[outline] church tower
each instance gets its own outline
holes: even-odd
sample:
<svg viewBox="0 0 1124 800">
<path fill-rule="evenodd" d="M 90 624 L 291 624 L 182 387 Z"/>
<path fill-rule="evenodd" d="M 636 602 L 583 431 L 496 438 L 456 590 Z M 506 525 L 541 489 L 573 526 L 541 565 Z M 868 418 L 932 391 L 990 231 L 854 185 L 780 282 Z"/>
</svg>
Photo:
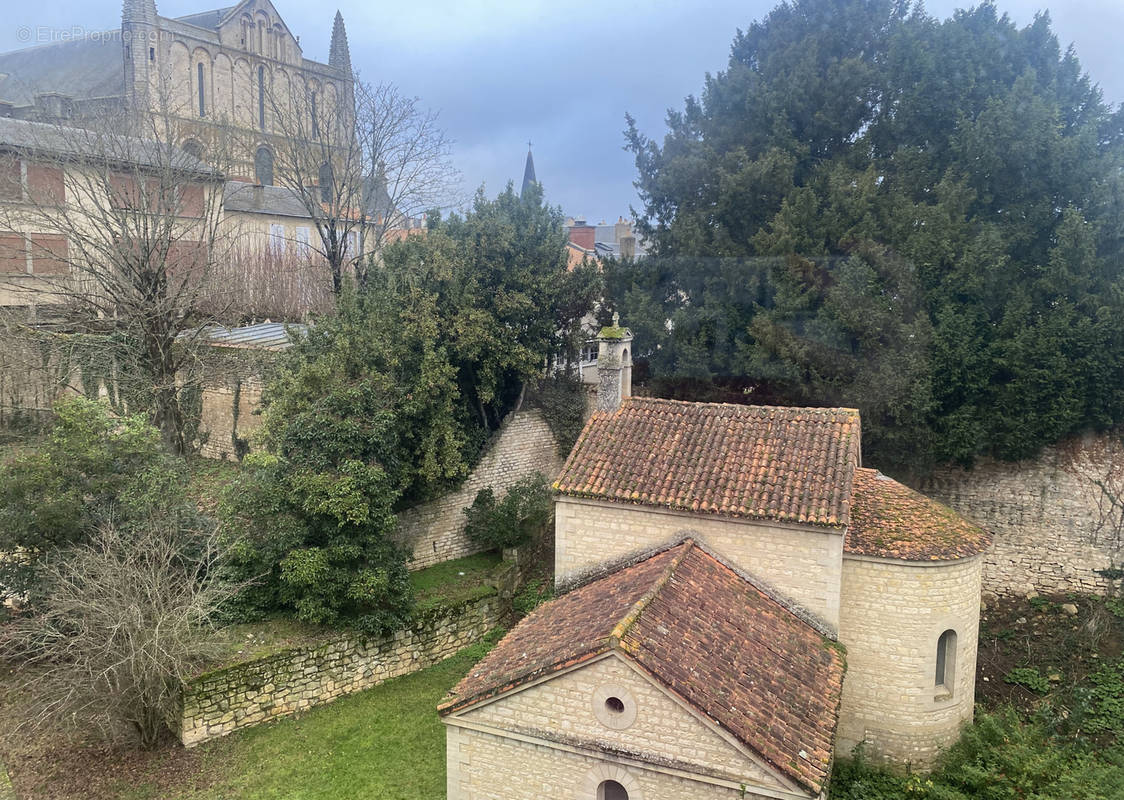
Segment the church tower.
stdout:
<svg viewBox="0 0 1124 800">
<path fill-rule="evenodd" d="M 529 147 L 525 167 L 520 196 L 524 196 L 532 183 L 537 183 L 533 159 L 529 143 Z"/>
<path fill-rule="evenodd" d="M 149 111 L 151 107 L 150 90 L 154 83 L 158 50 L 158 24 L 155 0 L 124 0 L 122 12 L 122 35 L 125 109 L 130 114 L 139 111 Z"/>
<path fill-rule="evenodd" d="M 329 66 L 338 69 L 348 77 L 352 76 L 352 67 L 346 30 L 342 14 L 337 10 L 334 21 L 329 53 Z"/>
</svg>

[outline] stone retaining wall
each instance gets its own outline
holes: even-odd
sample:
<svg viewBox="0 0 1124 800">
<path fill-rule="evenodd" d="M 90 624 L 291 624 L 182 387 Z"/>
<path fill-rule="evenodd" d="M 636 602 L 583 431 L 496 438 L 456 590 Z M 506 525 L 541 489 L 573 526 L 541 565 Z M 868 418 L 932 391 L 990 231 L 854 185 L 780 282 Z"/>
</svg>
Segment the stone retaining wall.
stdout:
<svg viewBox="0 0 1124 800">
<path fill-rule="evenodd" d="M 511 414 L 494 437 L 489 449 L 460 487 L 442 496 L 398 514 L 398 538 L 412 553 L 411 569 L 419 569 L 479 552 L 481 548 L 470 541 L 464 532 L 466 520 L 463 509 L 471 505 L 480 489 L 492 487 L 499 498 L 514 482 L 540 471 L 551 483 L 561 471 L 562 460 L 558 454 L 556 440 L 541 412 L 532 408 L 524 408 Z"/>
<path fill-rule="evenodd" d="M 478 641 L 501 622 L 502 604 L 495 594 L 452 609 L 441 609 L 424 613 L 415 625 L 383 638 L 367 640 L 353 634 L 343 634 L 313 646 L 292 649 L 202 675 L 190 684 L 185 693 L 180 739 L 188 747 L 235 731 L 325 703 L 338 697 L 375 686 L 381 682 L 427 668 Z"/>
<path fill-rule="evenodd" d="M 1011 463 L 982 460 L 971 470 L 943 467 L 921 482 L 920 491 L 943 502 L 994 532 L 996 543 L 984 559 L 983 591 L 998 595 L 1024 594 L 1031 591 L 1055 594 L 1071 592 L 1103 593 L 1110 588 L 1110 580 L 1097 572 L 1121 565 L 1122 510 L 1112 508 L 1098 483 L 1117 493 L 1124 489 L 1124 450 L 1118 439 L 1108 434 L 1079 438 L 1045 449 L 1037 459 Z"/>
</svg>

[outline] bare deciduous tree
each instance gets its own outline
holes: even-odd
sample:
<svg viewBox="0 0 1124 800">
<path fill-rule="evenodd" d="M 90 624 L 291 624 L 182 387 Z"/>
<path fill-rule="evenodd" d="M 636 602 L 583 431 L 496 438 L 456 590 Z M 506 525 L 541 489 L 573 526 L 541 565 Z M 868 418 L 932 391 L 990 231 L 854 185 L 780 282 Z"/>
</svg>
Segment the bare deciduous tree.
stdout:
<svg viewBox="0 0 1124 800">
<path fill-rule="evenodd" d="M 14 666 L 24 707 L 20 709 L 25 727 L 98 724 L 109 734 L 127 722 L 145 747 L 154 746 L 168 726 L 176 722 L 183 685 L 215 650 L 212 622 L 218 607 L 241 588 L 218 577 L 230 547 L 215 529 L 202 533 L 168 520 L 157 519 L 126 529 L 105 524 L 89 542 L 51 556 L 44 568 L 48 597 L 34 615 L 19 618 L 0 629 L 0 655 Z"/>
<path fill-rule="evenodd" d="M 338 295 L 346 274 L 353 273 L 359 286 L 365 285 L 369 262 L 388 241 L 407 232 L 427 210 L 457 205 L 459 177 L 450 160 L 452 143 L 439 126 L 437 113 L 421 108 L 418 98 L 405 96 L 391 84 L 371 86 L 356 79 L 353 96 L 325 97 L 311 91 L 273 92 L 270 97 L 273 125 L 279 134 L 274 179 L 298 198 L 316 227 L 319 241 L 313 245 L 330 268 L 334 291 Z"/>
<path fill-rule="evenodd" d="M 189 448 L 188 424 L 176 375 L 195 357 L 194 343 L 207 318 L 199 312 L 199 299 L 232 234 L 223 224 L 223 155 L 215 142 L 206 164 L 175 146 L 180 127 L 172 113 L 154 113 L 136 121 L 129 136 L 120 134 L 120 121 L 87 121 L 84 129 L 3 119 L 5 145 L 0 156 L 0 260 L 0 288 L 6 289 L 6 304 L 36 310 L 38 320 L 8 317 L 17 330 L 39 334 L 48 315 L 65 333 L 100 336 L 105 344 L 102 361 L 110 366 L 134 412 L 144 408 L 172 448 L 183 453 Z"/>
</svg>

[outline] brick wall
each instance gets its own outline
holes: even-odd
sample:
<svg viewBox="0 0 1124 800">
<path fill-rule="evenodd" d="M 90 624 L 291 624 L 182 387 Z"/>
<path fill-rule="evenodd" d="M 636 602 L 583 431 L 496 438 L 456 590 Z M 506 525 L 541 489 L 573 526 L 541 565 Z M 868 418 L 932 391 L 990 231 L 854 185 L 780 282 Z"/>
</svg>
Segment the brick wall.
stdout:
<svg viewBox="0 0 1124 800">
<path fill-rule="evenodd" d="M 370 640 L 344 633 L 316 646 L 296 648 L 206 674 L 191 682 L 185 692 L 180 738 L 186 747 L 244 728 L 328 702 L 340 696 L 375 686 L 383 681 L 429 667 L 481 639 L 485 633 L 500 624 L 501 606 L 498 596 L 489 596 L 458 608 L 431 613 L 411 627 L 379 639 Z"/>
<path fill-rule="evenodd" d="M 1109 588 L 1109 581 L 1095 571 L 1121 564 L 1119 541 L 1099 523 L 1103 520 L 1102 493 L 1093 481 L 1104 478 L 1113 467 L 1104 456 L 1114 441 L 1105 435 L 1075 440 L 1045 449 L 1037 459 L 1013 463 L 983 460 L 970 470 L 948 467 L 939 469 L 921 483 L 920 490 L 995 532 L 995 542 L 984 563 L 983 591 L 1000 595 L 1023 594 L 1033 589 L 1042 593 L 1088 592 L 1103 593 Z M 1124 463 L 1116 465 L 1118 481 L 1124 480 Z"/>
<path fill-rule="evenodd" d="M 925 768 L 940 750 L 956 739 L 962 723 L 972 719 L 982 556 L 934 565 L 845 556 L 843 560 L 843 591 L 840 621 L 840 641 L 847 647 L 847 667 L 836 747 L 838 756 L 849 756 L 856 744 L 866 741 L 868 755 Z M 956 630 L 955 684 L 951 693 L 935 688 L 937 642 L 943 631 Z"/>
<path fill-rule="evenodd" d="M 832 628 L 838 626 L 843 532 L 806 526 L 790 526 L 687 513 L 636 505 L 561 497 L 555 503 L 555 575 L 558 582 L 573 578 L 601 564 L 660 544 L 688 532 L 734 564 L 773 586 L 777 591 L 819 616 Z"/>
<path fill-rule="evenodd" d="M 465 521 L 464 508 L 470 506 L 481 489 L 492 487 L 499 498 L 515 482 L 536 472 L 542 472 L 550 483 L 560 472 L 562 461 L 558 454 L 556 441 L 541 412 L 536 409 L 525 408 L 510 415 L 493 439 L 486 453 L 461 486 L 447 494 L 398 514 L 398 539 L 414 554 L 410 569 L 420 569 L 438 563 L 472 554 L 481 550 L 464 535 Z"/>
</svg>

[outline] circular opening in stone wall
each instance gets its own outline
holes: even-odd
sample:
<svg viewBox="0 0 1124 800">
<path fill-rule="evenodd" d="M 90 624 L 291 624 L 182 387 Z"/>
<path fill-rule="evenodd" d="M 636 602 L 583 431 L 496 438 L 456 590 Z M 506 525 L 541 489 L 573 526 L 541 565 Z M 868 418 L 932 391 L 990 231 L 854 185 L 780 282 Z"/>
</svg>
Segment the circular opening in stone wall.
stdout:
<svg viewBox="0 0 1124 800">
<path fill-rule="evenodd" d="M 624 702 L 619 698 L 615 696 L 611 696 L 606 699 L 605 706 L 608 711 L 614 714 L 621 714 L 624 712 L 625 708 Z"/>
</svg>

